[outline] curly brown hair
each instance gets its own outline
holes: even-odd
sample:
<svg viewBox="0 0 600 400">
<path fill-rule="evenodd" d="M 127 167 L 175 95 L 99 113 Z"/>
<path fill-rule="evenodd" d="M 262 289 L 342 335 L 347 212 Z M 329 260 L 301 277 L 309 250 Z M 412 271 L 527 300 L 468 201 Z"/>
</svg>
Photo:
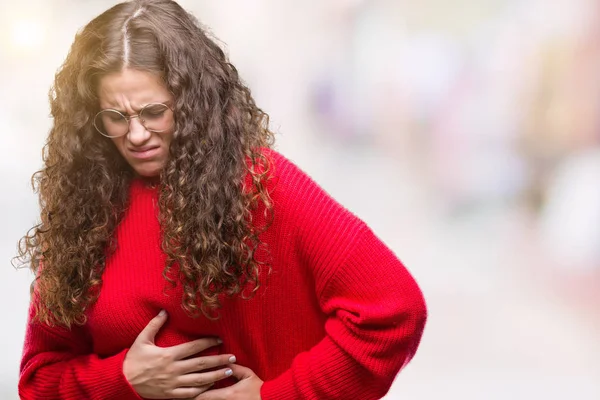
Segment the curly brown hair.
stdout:
<svg viewBox="0 0 600 400">
<path fill-rule="evenodd" d="M 40 197 L 41 221 L 20 240 L 17 259 L 36 273 L 33 285 L 40 298 L 35 310 L 36 318 L 46 323 L 68 326 L 86 323 L 86 310 L 98 298 L 105 261 L 115 250 L 114 232 L 127 206 L 129 185 L 135 174 L 109 141 L 96 132 L 91 120 L 100 107 L 96 90 L 100 77 L 127 68 L 158 74 L 174 96 L 175 134 L 170 149 L 169 159 L 160 176 L 159 217 L 163 234 L 162 247 L 168 259 L 162 275 L 174 285 L 180 282 L 184 290 L 182 305 L 191 316 L 215 316 L 221 294 L 252 294 L 259 286 L 258 275 L 262 264 L 254 254 L 262 244 L 258 235 L 268 226 L 257 226 L 251 214 L 259 206 L 268 216 L 272 207 L 266 185 L 270 164 L 264 150 L 274 144 L 268 116 L 256 106 L 251 94 L 222 50 L 194 18 L 175 2 L 167 0 L 137 0 L 118 4 L 95 18 L 77 34 L 66 60 L 56 75 L 50 98 L 53 125 L 43 152 L 44 167 L 33 175 L 32 182 Z"/>
</svg>

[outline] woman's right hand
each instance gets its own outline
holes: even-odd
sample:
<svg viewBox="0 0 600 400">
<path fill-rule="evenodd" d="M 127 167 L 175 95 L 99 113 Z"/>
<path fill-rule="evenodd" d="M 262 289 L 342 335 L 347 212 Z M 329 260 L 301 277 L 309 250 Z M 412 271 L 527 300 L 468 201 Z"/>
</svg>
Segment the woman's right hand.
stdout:
<svg viewBox="0 0 600 400">
<path fill-rule="evenodd" d="M 125 377 L 137 393 L 142 397 L 148 399 L 181 399 L 192 398 L 206 391 L 216 382 L 231 376 L 232 372 L 228 367 L 208 372 L 198 372 L 205 370 L 234 363 L 236 358 L 231 354 L 188 358 L 208 348 L 218 345 L 222 342 L 216 338 L 205 338 L 166 348 L 162 348 L 155 345 L 154 340 L 156 335 L 167 319 L 166 311 L 161 311 L 144 329 L 138 336 L 126 355 L 123 365 L 123 372 Z"/>
</svg>

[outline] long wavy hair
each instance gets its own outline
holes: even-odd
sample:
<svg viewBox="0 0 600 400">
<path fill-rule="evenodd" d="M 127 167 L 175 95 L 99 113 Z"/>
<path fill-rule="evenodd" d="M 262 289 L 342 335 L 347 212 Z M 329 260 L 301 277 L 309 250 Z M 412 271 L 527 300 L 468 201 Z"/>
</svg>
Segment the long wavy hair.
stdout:
<svg viewBox="0 0 600 400">
<path fill-rule="evenodd" d="M 261 285 L 258 279 L 262 262 L 257 259 L 256 250 L 263 245 L 258 235 L 267 228 L 252 221 L 252 211 L 259 207 L 268 215 L 272 207 L 266 185 L 270 164 L 263 150 L 273 145 L 268 116 L 256 106 L 251 94 L 222 50 L 194 18 L 175 2 L 167 0 L 137 0 L 118 4 L 95 18 L 78 33 L 64 63 L 58 71 L 49 97 L 53 122 L 43 153 L 44 167 L 33 175 L 32 183 L 40 198 L 41 220 L 20 240 L 17 260 L 34 271 L 36 277 L 32 286 L 40 299 L 35 304 L 35 318 L 46 323 L 68 326 L 86 323 L 86 310 L 98 297 L 106 260 L 115 250 L 114 232 L 127 206 L 129 185 L 135 174 L 111 142 L 97 133 L 91 122 L 99 107 L 96 85 L 103 76 L 129 68 L 158 74 L 173 95 L 176 124 L 168 162 L 160 174 L 159 219 L 163 233 L 162 244 L 167 260 L 163 274 L 171 283 L 183 285 L 182 307 L 192 316 L 217 317 L 220 295 L 251 294 Z"/>
</svg>

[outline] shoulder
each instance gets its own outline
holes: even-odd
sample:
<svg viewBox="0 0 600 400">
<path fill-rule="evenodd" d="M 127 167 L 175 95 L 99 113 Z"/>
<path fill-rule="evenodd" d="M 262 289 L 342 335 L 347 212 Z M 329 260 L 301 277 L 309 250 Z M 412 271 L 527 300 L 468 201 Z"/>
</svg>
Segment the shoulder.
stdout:
<svg viewBox="0 0 600 400">
<path fill-rule="evenodd" d="M 267 186 L 271 195 L 279 198 L 284 197 L 280 200 L 285 200 L 289 198 L 305 197 L 316 195 L 327 195 L 324 191 L 310 176 L 291 160 L 277 151 L 271 148 L 262 150 L 262 154 L 267 162 L 266 165 Z"/>
<path fill-rule="evenodd" d="M 280 153 L 271 149 L 267 149 L 263 153 L 268 160 L 269 167 L 267 185 L 276 213 L 289 219 L 298 220 L 310 230 L 318 228 L 314 224 L 321 225 L 333 225 L 342 229 L 350 225 L 359 230 L 365 225 L 358 217 L 335 199 L 311 177 L 293 162 Z"/>
<path fill-rule="evenodd" d="M 288 179 L 293 179 L 299 175 L 306 175 L 300 168 L 289 159 L 279 152 L 270 148 L 263 148 L 261 153 L 267 161 L 269 178 Z"/>
</svg>

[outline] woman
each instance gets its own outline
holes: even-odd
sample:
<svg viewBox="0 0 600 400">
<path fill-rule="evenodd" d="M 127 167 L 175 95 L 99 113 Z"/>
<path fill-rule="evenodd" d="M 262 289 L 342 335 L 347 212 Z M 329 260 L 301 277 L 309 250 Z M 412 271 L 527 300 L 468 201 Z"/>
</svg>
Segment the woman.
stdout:
<svg viewBox="0 0 600 400">
<path fill-rule="evenodd" d="M 427 315 L 422 294 L 407 270 L 363 222 L 339 205 L 292 163 L 270 148 L 273 136 L 268 129 L 268 116 L 259 109 L 224 54 L 180 5 L 168 0 L 149 0 L 120 3 L 91 21 L 77 36 L 65 63 L 57 74 L 50 100 L 54 123 L 44 152 L 45 167 L 36 175 L 41 201 L 41 221 L 22 241 L 20 255 L 36 273 L 18 388 L 23 399 L 157 399 L 240 400 L 263 399 L 378 399 L 387 392 L 397 372 L 415 355 Z"/>
</svg>

